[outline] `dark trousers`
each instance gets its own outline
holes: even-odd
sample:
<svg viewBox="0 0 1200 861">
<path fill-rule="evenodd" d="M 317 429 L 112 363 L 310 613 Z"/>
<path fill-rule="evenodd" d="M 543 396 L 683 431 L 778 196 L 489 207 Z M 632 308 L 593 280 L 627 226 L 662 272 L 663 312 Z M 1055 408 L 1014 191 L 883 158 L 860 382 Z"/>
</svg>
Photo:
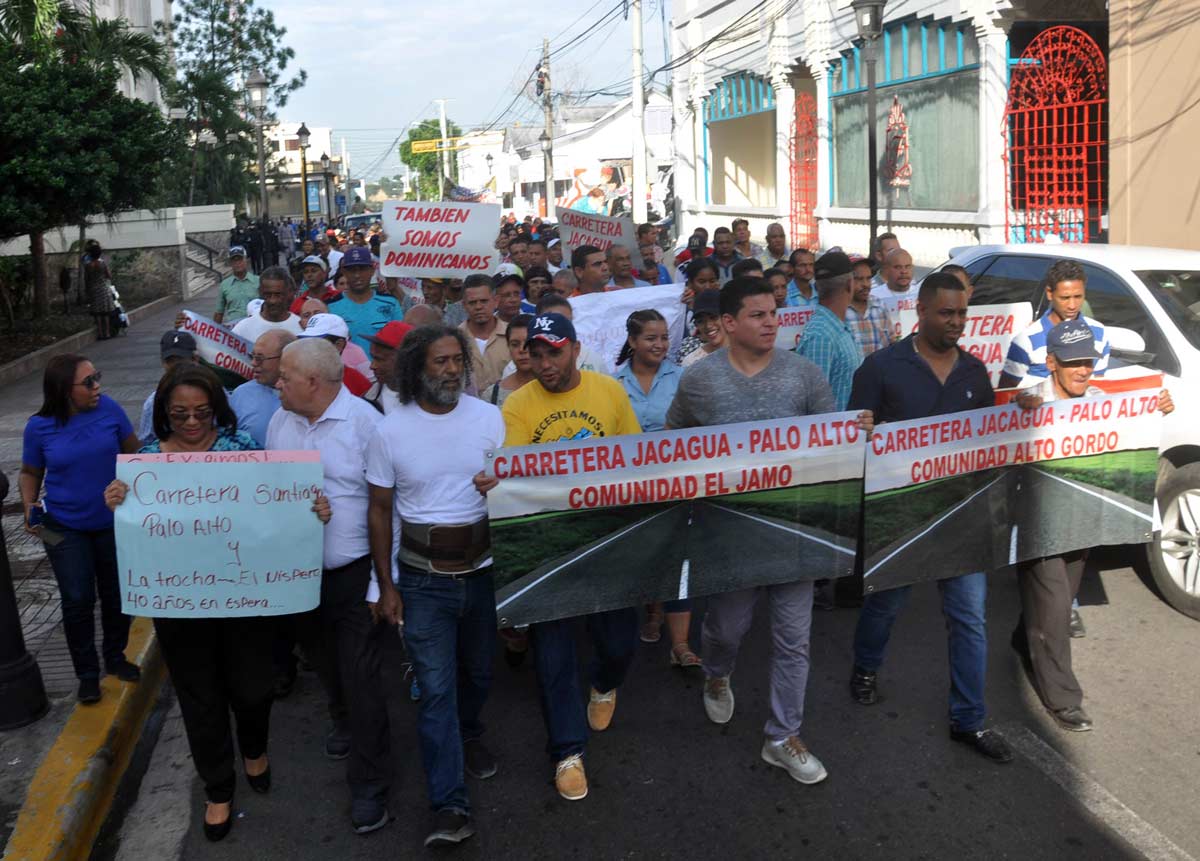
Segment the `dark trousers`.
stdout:
<svg viewBox="0 0 1200 861">
<path fill-rule="evenodd" d="M 1022 613 L 1014 633 L 1014 641 L 1026 640 L 1038 692 L 1048 709 L 1057 710 L 1082 705 L 1082 691 L 1073 671 L 1071 659 L 1070 622 L 1072 603 L 1080 584 L 1087 557 L 1087 550 L 1039 559 L 1018 566 L 1018 584 L 1022 607 Z"/>
<path fill-rule="evenodd" d="M 60 591 L 64 631 L 76 676 L 80 678 L 99 678 L 100 666 L 95 643 L 94 607 L 98 596 L 101 604 L 102 636 L 102 652 L 106 666 L 111 666 L 123 659 L 128 640 L 131 619 L 121 612 L 120 587 L 113 529 L 83 531 L 67 528 L 47 514 L 44 525 L 63 537 L 57 544 L 46 543 L 45 548 Z"/>
<path fill-rule="evenodd" d="M 401 565 L 399 587 L 404 609 L 404 638 L 421 690 L 418 727 L 430 805 L 434 811 L 449 809 L 470 813 L 464 775 L 463 743 L 482 737 L 484 728 L 480 718 L 491 686 L 497 627 L 493 579 L 489 572 L 458 580 L 432 575 Z"/>
<path fill-rule="evenodd" d="M 177 696 L 193 760 L 204 785 L 207 799 L 217 804 L 231 801 L 235 784 L 233 735 L 230 727 L 229 712 L 235 717 L 238 748 L 243 759 L 257 759 L 267 751 L 270 712 L 273 699 L 274 673 L 270 650 L 275 628 L 273 617 L 203 618 L 205 619 L 154 619 L 156 634 Z"/>
<path fill-rule="evenodd" d="M 575 642 L 575 619 L 561 619 L 530 625 L 530 636 L 534 651 L 542 713 L 548 735 L 547 750 L 555 762 L 584 751 L 588 730 L 585 707 L 579 681 Z M 634 658 L 638 641 L 638 616 L 636 608 L 627 608 L 585 616 L 595 652 L 590 669 L 591 686 L 601 693 L 608 693 L 622 683 Z"/>
<path fill-rule="evenodd" d="M 323 571 L 320 606 L 296 618 L 297 636 L 323 684 L 329 704 L 330 715 L 334 722 L 349 729 L 351 745 L 347 766 L 347 777 L 353 799 L 376 799 L 386 796 L 390 782 L 391 749 L 379 644 L 380 639 L 389 635 L 398 640 L 396 633 L 374 623 L 365 598 L 372 569 L 370 556 L 365 556 L 347 565 Z"/>
</svg>

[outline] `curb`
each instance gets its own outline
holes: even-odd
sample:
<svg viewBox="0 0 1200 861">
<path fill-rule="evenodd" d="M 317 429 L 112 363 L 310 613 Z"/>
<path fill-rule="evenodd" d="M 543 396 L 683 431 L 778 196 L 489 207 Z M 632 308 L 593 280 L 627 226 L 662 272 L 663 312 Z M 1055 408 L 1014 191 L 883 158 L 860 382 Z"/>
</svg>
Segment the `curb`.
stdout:
<svg viewBox="0 0 1200 861">
<path fill-rule="evenodd" d="M 13 361 L 0 367 L 0 387 L 32 375 L 40 375 L 52 357 L 64 353 L 78 351 L 97 340 L 94 330 L 89 329 L 69 336 L 55 343 Z M 172 304 L 180 304 L 182 300 L 176 295 L 170 295 L 152 301 L 127 313 L 131 324 Z"/>
<path fill-rule="evenodd" d="M 150 618 L 135 618 L 132 623 L 126 655 L 141 667 L 142 677 L 138 684 L 128 684 L 106 675 L 101 681 L 103 698 L 94 706 L 76 705 L 53 746 L 46 754 L 29 787 L 5 853 L 4 861 L 64 861 L 88 857 L 141 733 L 146 718 L 154 708 L 166 674 Z"/>
</svg>

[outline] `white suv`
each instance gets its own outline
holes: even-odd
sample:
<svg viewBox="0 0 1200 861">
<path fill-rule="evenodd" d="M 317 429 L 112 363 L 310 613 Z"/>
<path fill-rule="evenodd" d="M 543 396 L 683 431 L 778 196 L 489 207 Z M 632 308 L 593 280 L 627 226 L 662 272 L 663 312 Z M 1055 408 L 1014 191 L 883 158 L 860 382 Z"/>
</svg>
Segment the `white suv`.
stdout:
<svg viewBox="0 0 1200 861">
<path fill-rule="evenodd" d="M 1043 277 L 1054 260 L 1066 258 L 1078 261 L 1087 273 L 1086 314 L 1104 325 L 1112 348 L 1108 377 L 1122 375 L 1122 369 L 1137 366 L 1161 372 L 1174 397 L 1176 410 L 1165 419 L 1156 494 L 1163 528 L 1157 539 L 1144 546 L 1154 581 L 1168 602 L 1181 612 L 1200 620 L 1200 384 L 1200 251 L 1112 245 L 1025 245 L 973 246 L 951 249 L 951 262 L 966 268 L 974 286 L 971 305 L 1030 302 L 1035 320 L 1045 309 Z"/>
</svg>

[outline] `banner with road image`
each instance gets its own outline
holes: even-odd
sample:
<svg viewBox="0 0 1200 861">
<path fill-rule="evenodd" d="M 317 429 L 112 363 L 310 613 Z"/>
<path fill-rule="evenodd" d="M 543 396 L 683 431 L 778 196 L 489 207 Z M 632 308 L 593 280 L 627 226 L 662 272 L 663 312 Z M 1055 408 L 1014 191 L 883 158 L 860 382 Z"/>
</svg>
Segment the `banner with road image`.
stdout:
<svg viewBox="0 0 1200 861">
<path fill-rule="evenodd" d="M 500 449 L 489 454 L 487 470 L 501 480 L 488 499 L 500 625 L 512 626 L 638 605 L 643 602 L 684 598 L 803 579 L 834 578 L 852 574 L 862 500 L 863 438 L 855 413 L 844 413 Z"/>
<path fill-rule="evenodd" d="M 978 571 L 994 571 L 1025 560 L 1108 544 L 1140 543 L 1150 540 L 1154 525 L 1153 505 L 1161 424 L 1156 389 L 1049 402 L 1031 411 L 1012 405 L 879 425 L 867 446 L 864 485 L 864 592 L 869 592 Z"/>
</svg>

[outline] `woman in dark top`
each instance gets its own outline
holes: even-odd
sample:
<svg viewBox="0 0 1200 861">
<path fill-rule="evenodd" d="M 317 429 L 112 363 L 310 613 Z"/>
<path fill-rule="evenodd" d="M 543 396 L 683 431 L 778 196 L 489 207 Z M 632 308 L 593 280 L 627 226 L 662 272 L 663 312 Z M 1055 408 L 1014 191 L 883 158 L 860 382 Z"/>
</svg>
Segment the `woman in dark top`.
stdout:
<svg viewBox="0 0 1200 861">
<path fill-rule="evenodd" d="M 139 680 L 139 668 L 125 659 L 131 618 L 122 614 L 112 514 L 103 504 L 104 487 L 114 478 L 117 454 L 137 451 L 138 441 L 130 422 L 121 407 L 101 392 L 101 373 L 83 355 L 65 354 L 52 358 L 44 371 L 42 408 L 25 424 L 19 484 L 27 531 L 43 540 L 60 591 L 64 631 L 79 684 L 78 699 L 88 705 L 101 699 L 100 664 L 95 644 L 94 613 L 97 594 L 101 602 L 102 650 L 106 672 L 130 683 Z"/>
<path fill-rule="evenodd" d="M 235 783 L 233 735 L 228 714 L 234 713 L 238 746 L 249 786 L 258 793 L 268 792 L 271 782 L 267 745 L 275 676 L 271 650 L 277 628 L 274 617 L 251 617 L 154 619 L 155 631 L 177 695 L 194 764 L 205 785 L 207 803 L 204 820 L 205 837 L 214 841 L 224 838 L 233 824 L 232 805 Z M 200 365 L 176 365 L 162 379 L 155 394 L 153 423 L 157 439 L 140 450 L 144 453 L 224 452 L 262 449 L 249 434 L 237 429 L 237 420 L 216 374 Z M 104 502 L 114 511 L 125 499 L 129 485 L 114 479 L 104 492 Z M 320 495 L 312 508 L 322 524 L 330 519 L 329 500 Z"/>
<path fill-rule="evenodd" d="M 111 325 L 111 313 L 116 308 L 110 284 L 112 280 L 107 261 L 103 258 L 100 244 L 95 240 L 89 240 L 85 246 L 85 253 L 82 260 L 84 279 L 90 311 L 96 322 L 99 340 L 105 340 L 113 336 Z"/>
</svg>

